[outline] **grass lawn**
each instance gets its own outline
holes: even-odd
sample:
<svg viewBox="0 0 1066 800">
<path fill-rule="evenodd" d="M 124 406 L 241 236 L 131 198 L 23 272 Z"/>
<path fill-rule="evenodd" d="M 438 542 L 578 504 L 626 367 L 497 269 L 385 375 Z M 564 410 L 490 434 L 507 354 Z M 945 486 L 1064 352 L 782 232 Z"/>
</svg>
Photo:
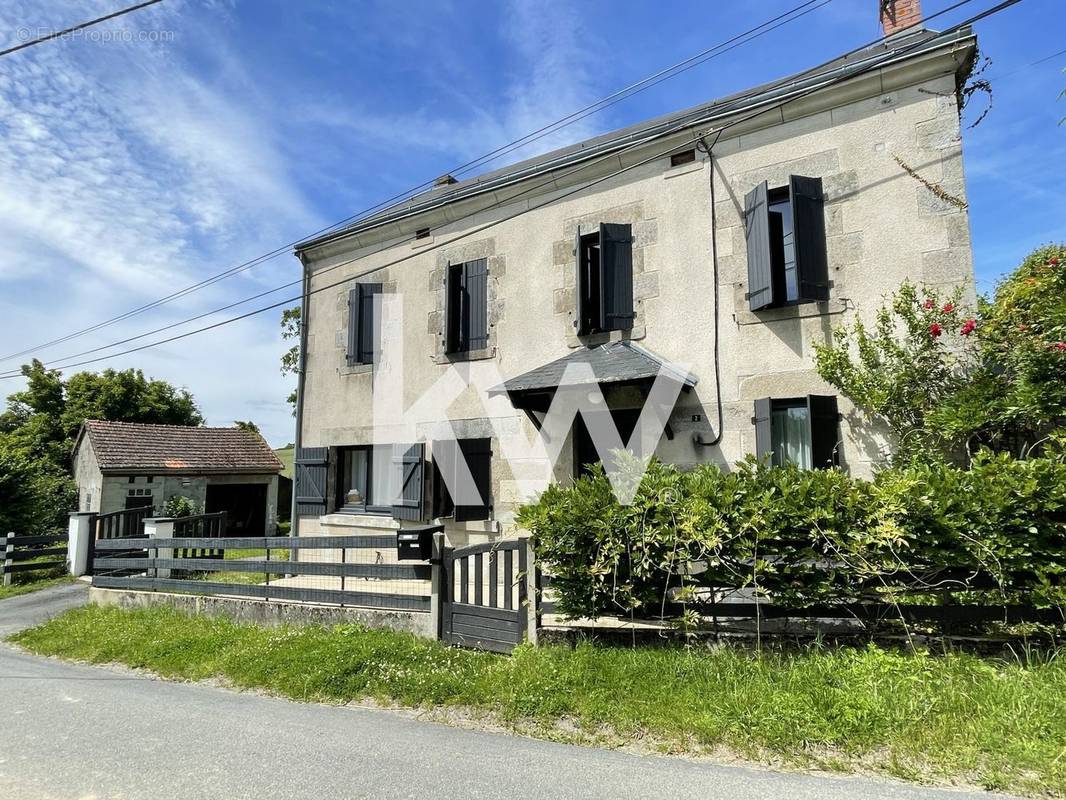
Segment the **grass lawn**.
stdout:
<svg viewBox="0 0 1066 800">
<path fill-rule="evenodd" d="M 33 652 L 98 663 L 119 662 L 183 680 L 221 678 L 237 687 L 261 689 L 298 700 L 341 702 L 369 699 L 415 707 L 450 707 L 467 716 L 473 710 L 528 733 L 550 738 L 616 744 L 635 742 L 669 752 L 722 753 L 722 748 L 750 759 L 841 770 L 862 769 L 914 780 L 956 781 L 990 788 L 1035 794 L 1066 793 L 1066 662 L 1052 657 L 1007 662 L 962 655 L 912 655 L 870 647 L 857 649 L 814 647 L 799 651 L 756 654 L 735 648 L 569 646 L 522 647 L 511 658 L 451 648 L 400 633 L 354 626 L 262 628 L 156 608 L 132 611 L 88 606 L 16 635 L 12 640 Z"/>
</svg>

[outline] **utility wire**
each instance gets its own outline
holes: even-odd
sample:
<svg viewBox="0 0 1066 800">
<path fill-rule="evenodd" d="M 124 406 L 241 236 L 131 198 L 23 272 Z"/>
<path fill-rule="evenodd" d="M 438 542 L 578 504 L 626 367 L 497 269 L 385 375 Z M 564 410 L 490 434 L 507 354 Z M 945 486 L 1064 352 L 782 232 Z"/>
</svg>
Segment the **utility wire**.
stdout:
<svg viewBox="0 0 1066 800">
<path fill-rule="evenodd" d="M 450 170 L 447 174 L 460 175 L 530 144 L 668 79 L 709 61 L 826 5 L 833 0 L 808 0 L 794 8 L 729 39 L 628 86 L 484 155 Z M 330 225 L 170 294 L 98 323 L 33 347 L 1 357 L 0 361 L 8 361 L 99 330 L 194 292 L 278 257 L 300 242 L 329 233 L 363 218 L 384 207 L 406 199 L 433 185 L 434 180 L 429 180 Z"/>
<path fill-rule="evenodd" d="M 158 3 L 163 0 L 149 0 L 79 24 L 59 31 L 53 31 L 17 45 L 0 51 L 0 57 L 5 56 L 42 43 L 66 36 L 77 31 L 85 29 L 106 21 L 119 17 Z"/>
<path fill-rule="evenodd" d="M 815 92 L 844 81 L 859 77 L 875 67 L 867 67 L 827 80 L 712 130 L 694 134 L 693 139 L 674 146 L 580 186 L 559 196 L 549 198 L 540 204 L 523 209 L 421 250 L 311 290 L 306 293 L 283 300 L 210 325 L 123 351 L 78 362 L 54 366 L 50 364 L 48 368 L 65 369 L 81 366 L 148 349 L 227 325 L 267 311 L 276 309 L 311 295 L 334 288 L 355 279 L 409 260 L 477 234 L 522 215 L 580 192 L 688 146 L 699 139 L 714 134 L 719 137 L 721 132 Z M 700 122 L 686 120 L 674 128 L 634 142 L 621 149 L 576 166 L 575 170 L 582 169 L 608 158 L 615 158 L 621 153 L 673 135 L 689 128 L 699 127 Z M 953 33 L 1021 2 L 1021 0 L 1005 0 L 941 32 L 941 35 Z M 967 4 L 973 0 L 961 0 L 929 17 L 923 21 L 928 21 Z M 364 255 L 321 269 L 318 275 L 363 259 Z M 881 38 L 846 53 L 844 58 L 878 44 Z M 924 39 L 898 51 L 898 55 L 902 55 L 925 44 Z M 519 196 L 554 182 L 556 177 L 522 192 Z M 0 375 L 0 379 L 17 377 L 21 372 L 17 371 Z M 499 205 L 498 203 L 476 212 L 481 213 Z M 507 199 L 511 204 L 518 196 Z M 831 60 L 828 64 L 838 61 L 839 57 Z"/>
</svg>

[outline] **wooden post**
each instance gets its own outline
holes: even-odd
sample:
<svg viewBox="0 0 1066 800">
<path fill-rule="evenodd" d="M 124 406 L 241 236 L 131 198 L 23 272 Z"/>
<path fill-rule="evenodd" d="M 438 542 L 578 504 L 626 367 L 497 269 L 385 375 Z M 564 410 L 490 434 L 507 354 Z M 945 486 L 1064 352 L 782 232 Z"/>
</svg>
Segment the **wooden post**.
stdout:
<svg viewBox="0 0 1066 800">
<path fill-rule="evenodd" d="M 16 535 L 10 531 L 5 538 L 4 558 L 2 571 L 3 577 L 3 586 L 10 586 L 13 579 L 13 573 L 9 570 L 13 563 L 12 557 L 14 549 L 14 545 L 10 540 Z"/>
<path fill-rule="evenodd" d="M 435 638 L 442 639 L 442 589 L 444 585 L 443 572 L 446 543 L 445 534 L 441 532 L 434 532 L 431 559 L 430 628 Z"/>
<path fill-rule="evenodd" d="M 522 578 L 525 588 L 525 606 L 522 610 L 524 611 L 526 623 L 526 641 L 533 645 L 537 645 L 537 609 L 538 603 L 537 596 L 536 575 L 537 567 L 530 537 L 524 537 L 520 540 L 525 554 L 525 574 Z"/>
</svg>

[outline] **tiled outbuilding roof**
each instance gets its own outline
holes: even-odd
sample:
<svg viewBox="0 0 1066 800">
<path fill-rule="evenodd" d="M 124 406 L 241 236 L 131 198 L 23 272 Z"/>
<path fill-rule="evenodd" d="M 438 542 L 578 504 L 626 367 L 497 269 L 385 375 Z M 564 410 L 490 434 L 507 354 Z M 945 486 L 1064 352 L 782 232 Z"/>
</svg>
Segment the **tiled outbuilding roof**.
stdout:
<svg viewBox="0 0 1066 800">
<path fill-rule="evenodd" d="M 150 471 L 157 474 L 177 473 L 181 474 L 272 473 L 281 471 L 283 466 L 264 439 L 255 433 L 238 428 L 217 428 L 131 423 L 86 419 L 75 446 L 75 451 L 87 436 L 91 444 L 101 470 L 105 472 L 122 471 Z"/>
</svg>

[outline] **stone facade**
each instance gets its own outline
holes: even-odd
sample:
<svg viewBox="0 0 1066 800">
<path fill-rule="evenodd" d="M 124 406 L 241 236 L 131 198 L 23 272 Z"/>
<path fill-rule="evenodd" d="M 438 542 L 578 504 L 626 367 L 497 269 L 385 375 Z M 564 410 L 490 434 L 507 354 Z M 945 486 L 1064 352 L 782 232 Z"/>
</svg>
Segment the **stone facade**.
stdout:
<svg viewBox="0 0 1066 800">
<path fill-rule="evenodd" d="M 441 348 L 443 268 L 452 260 L 489 258 L 491 346 L 478 354 L 507 379 L 565 355 L 573 348 L 621 336 L 686 367 L 700 379 L 693 392 L 682 395 L 671 417 L 674 438 L 663 438 L 656 455 L 680 466 L 712 462 L 728 467 L 754 450 L 753 400 L 835 393 L 814 372 L 813 345 L 830 341 L 832 327 L 860 318 L 868 320 L 903 280 L 975 290 L 966 210 L 941 199 L 899 165 L 901 161 L 957 198 L 965 200 L 956 75 L 970 51 L 946 47 L 935 55 L 894 65 L 735 126 L 713 143 L 713 159 L 698 150 L 694 161 L 674 167 L 665 155 L 571 195 L 571 188 L 648 158 L 648 154 L 692 139 L 691 131 L 570 172 L 542 191 L 521 197 L 521 183 L 508 204 L 501 196 L 463 201 L 302 251 L 313 290 L 350 278 L 384 282 L 401 297 L 404 393 L 394 401 L 407 407 L 432 387 L 450 365 Z M 791 174 L 822 178 L 825 195 L 825 225 L 831 287 L 829 301 L 753 313 L 748 311 L 744 195 L 759 183 L 786 185 Z M 310 296 L 301 425 L 303 447 L 368 444 L 373 374 L 344 366 L 345 284 Z M 579 338 L 575 334 L 575 235 L 602 222 L 620 222 L 632 225 L 635 323 L 631 331 Z M 841 398 L 842 467 L 866 475 L 886 454 L 886 442 Z M 524 413 L 490 403 L 471 389 L 459 396 L 448 411 L 464 430 L 492 433 L 492 418 L 535 436 Z M 494 518 L 472 529 L 491 534 L 509 531 L 519 501 L 522 465 L 493 460 Z M 307 523 L 301 530 L 330 532 L 328 518 Z M 693 434 L 721 441 L 711 448 L 694 445 Z M 431 239 L 413 239 L 414 229 L 432 227 Z M 472 527 L 449 525 L 449 536 L 466 535 Z M 566 480 L 571 465 L 561 463 L 555 477 Z M 714 341 L 716 293 L 718 298 L 718 342 Z M 724 430 L 716 430 L 720 403 Z"/>
</svg>

